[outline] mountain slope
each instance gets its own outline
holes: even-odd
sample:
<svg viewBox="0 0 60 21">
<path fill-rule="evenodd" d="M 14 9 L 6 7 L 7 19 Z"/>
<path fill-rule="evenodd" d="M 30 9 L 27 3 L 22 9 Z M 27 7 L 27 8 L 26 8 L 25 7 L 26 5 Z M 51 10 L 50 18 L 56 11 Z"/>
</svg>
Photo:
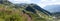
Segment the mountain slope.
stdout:
<svg viewBox="0 0 60 21">
<path fill-rule="evenodd" d="M 33 14 L 38 14 L 36 15 L 38 17 L 37 15 L 38 15 L 43 18 L 49 17 L 51 13 L 48 12 L 49 12 L 36 5 L 36 4 L 26 4 L 26 5 L 25 4 L 23 5 L 24 7 L 18 7 L 18 8 L 23 8 L 23 10 L 25 13 L 29 13 L 30 14 L 30 13 L 33 13 Z M 14 7 L 17 8 L 17 7 Z M 22 4 L 21 4 L 22 5 Z M 33 15 L 32 15 L 33 16 Z M 44 15 L 44 16 L 43 16 Z"/>
<path fill-rule="evenodd" d="M 50 21 L 53 19 L 52 16 L 49 15 L 50 14 L 49 12 L 39 7 L 38 5 L 35 4 L 20 4 L 20 5 L 15 5 L 14 3 L 13 5 L 10 4 L 10 5 L 0 4 L 0 21 Z M 14 6 L 13 6 L 14 5 Z"/>
</svg>

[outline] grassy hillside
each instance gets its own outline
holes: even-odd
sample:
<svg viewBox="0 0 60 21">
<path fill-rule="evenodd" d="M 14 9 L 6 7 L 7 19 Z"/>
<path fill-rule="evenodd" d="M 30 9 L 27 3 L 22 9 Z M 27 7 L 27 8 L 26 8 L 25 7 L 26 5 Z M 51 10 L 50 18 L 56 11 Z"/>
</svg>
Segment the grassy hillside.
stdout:
<svg viewBox="0 0 60 21">
<path fill-rule="evenodd" d="M 33 4 L 33 5 L 32 4 L 26 4 L 26 5 L 22 6 L 21 5 L 17 6 L 17 5 L 13 5 L 8 3 L 8 4 L 0 4 L 0 21 L 52 21 L 53 20 L 52 16 L 46 14 L 50 14 L 45 11 L 42 8 L 39 10 L 37 8 L 35 8 L 37 5 L 36 4 Z M 35 6 L 35 7 L 34 7 Z"/>
</svg>

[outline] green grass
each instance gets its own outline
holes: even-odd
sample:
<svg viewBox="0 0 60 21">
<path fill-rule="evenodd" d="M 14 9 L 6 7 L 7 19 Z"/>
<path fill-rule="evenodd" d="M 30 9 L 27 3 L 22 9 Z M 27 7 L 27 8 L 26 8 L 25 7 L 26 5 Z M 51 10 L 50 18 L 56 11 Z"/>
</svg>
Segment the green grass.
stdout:
<svg viewBox="0 0 60 21">
<path fill-rule="evenodd" d="M 26 13 L 24 13 L 21 11 L 25 9 L 22 8 L 18 9 L 15 8 L 14 10 L 13 6 L 8 6 L 1 4 L 0 5 L 0 21 L 27 21 L 28 19 L 27 12 L 29 16 L 30 15 L 32 19 L 30 20 L 35 21 L 47 21 L 48 18 L 48 16 L 46 20 L 46 18 L 44 18 L 40 17 L 38 14 L 40 13 L 36 14 L 31 13 L 33 12 L 26 11 Z M 46 15 L 42 16 L 44 17 Z M 25 14 L 26 14 L 26 15 L 25 16 Z"/>
</svg>

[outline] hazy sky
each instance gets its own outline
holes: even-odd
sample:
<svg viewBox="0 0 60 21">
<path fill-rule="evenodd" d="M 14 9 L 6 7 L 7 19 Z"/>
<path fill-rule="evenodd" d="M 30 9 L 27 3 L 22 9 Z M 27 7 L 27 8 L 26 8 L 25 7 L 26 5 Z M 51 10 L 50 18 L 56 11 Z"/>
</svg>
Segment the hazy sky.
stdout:
<svg viewBox="0 0 60 21">
<path fill-rule="evenodd" d="M 41 7 L 43 8 L 44 7 L 48 5 L 57 5 L 58 4 L 59 5 L 60 4 L 60 0 L 8 0 L 11 1 L 13 3 L 33 3 L 37 4 Z"/>
</svg>

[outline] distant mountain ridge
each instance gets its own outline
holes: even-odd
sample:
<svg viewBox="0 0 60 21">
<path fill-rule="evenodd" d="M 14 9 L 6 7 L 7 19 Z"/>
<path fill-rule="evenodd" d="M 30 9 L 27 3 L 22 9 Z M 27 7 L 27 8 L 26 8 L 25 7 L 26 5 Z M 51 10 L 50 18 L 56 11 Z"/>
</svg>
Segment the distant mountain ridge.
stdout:
<svg viewBox="0 0 60 21">
<path fill-rule="evenodd" d="M 60 5 L 49 5 L 44 8 L 44 9 L 50 12 L 51 14 L 52 12 L 52 16 L 57 16 L 55 17 L 60 18 Z"/>
<path fill-rule="evenodd" d="M 49 5 L 43 8 L 46 10 L 52 12 L 60 12 L 60 5 Z"/>
</svg>

